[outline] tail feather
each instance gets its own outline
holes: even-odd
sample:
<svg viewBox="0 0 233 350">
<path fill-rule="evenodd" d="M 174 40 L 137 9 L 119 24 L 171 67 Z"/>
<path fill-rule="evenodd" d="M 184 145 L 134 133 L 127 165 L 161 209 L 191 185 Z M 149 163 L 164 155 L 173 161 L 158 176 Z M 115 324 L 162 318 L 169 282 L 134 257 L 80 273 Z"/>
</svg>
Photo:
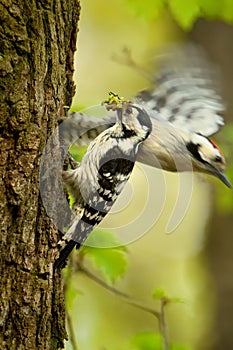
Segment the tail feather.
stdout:
<svg viewBox="0 0 233 350">
<path fill-rule="evenodd" d="M 70 240 L 61 251 L 60 254 L 59 258 L 55 261 L 54 265 L 54 269 L 60 270 L 66 266 L 67 260 L 68 257 L 71 252 L 76 245 L 76 248 L 79 248 L 80 244 L 75 241 L 71 240 Z"/>
</svg>

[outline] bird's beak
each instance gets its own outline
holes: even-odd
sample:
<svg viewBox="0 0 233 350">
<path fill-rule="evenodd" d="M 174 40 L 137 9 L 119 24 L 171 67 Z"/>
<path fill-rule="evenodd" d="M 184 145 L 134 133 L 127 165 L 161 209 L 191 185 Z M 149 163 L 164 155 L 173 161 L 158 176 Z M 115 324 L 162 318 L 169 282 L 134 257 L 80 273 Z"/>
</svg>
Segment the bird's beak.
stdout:
<svg viewBox="0 0 233 350">
<path fill-rule="evenodd" d="M 227 187 L 232 188 L 232 185 L 223 171 L 222 171 L 215 169 L 215 173 L 214 175 L 222 181 Z"/>
</svg>

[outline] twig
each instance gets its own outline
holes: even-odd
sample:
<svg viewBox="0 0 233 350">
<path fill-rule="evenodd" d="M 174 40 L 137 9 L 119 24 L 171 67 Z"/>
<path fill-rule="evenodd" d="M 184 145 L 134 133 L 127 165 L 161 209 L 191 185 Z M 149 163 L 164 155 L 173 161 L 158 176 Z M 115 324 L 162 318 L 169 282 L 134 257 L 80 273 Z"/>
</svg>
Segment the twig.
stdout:
<svg viewBox="0 0 233 350">
<path fill-rule="evenodd" d="M 82 257 L 80 254 L 78 265 L 77 263 L 75 270 L 84 274 L 90 279 L 112 293 L 124 299 L 125 302 L 143 311 L 153 315 L 157 319 L 159 328 L 163 341 L 163 350 L 169 350 L 169 343 L 166 324 L 165 319 L 165 306 L 169 303 L 169 299 L 164 299 L 166 298 L 161 299 L 160 311 L 154 309 L 143 304 L 143 302 L 134 298 L 130 295 L 121 291 L 116 288 L 109 285 L 106 282 L 99 278 L 82 265 Z M 74 350 L 78 350 L 76 343 L 71 319 L 68 313 L 67 320 L 69 325 L 70 333 L 70 339 Z M 66 280 L 68 280 L 70 273 L 67 276 Z"/>
<path fill-rule="evenodd" d="M 73 350 L 78 350 L 78 346 L 76 340 L 75 333 L 73 325 L 72 318 L 69 313 L 69 312 L 66 307 L 66 315 L 68 327 L 69 328 L 70 342 Z M 73 269 L 72 267 L 68 269 L 66 279 L 65 277 L 64 285 L 64 289 L 65 295 L 67 290 L 69 282 L 73 273 Z M 71 266 L 73 266 L 72 263 Z"/>
<path fill-rule="evenodd" d="M 127 303 L 136 307 L 153 315 L 159 320 L 160 318 L 160 314 L 158 311 L 144 305 L 143 305 L 141 301 L 137 300 L 131 296 L 119 290 L 114 287 L 110 286 L 105 282 L 90 272 L 89 270 L 82 266 L 79 266 L 79 272 L 83 272 L 86 276 L 100 285 L 111 292 L 123 298 L 124 298 Z"/>
<path fill-rule="evenodd" d="M 67 316 L 66 314 L 68 327 L 69 328 L 70 340 L 73 350 L 78 350 L 78 346 L 76 341 L 74 329 L 71 316 L 70 315 L 68 311 L 67 312 Z"/>
<path fill-rule="evenodd" d="M 160 315 L 159 323 L 159 327 L 163 340 L 163 350 L 169 350 L 169 344 L 167 330 L 165 319 L 165 314 L 164 310 L 166 305 L 168 304 L 168 300 L 166 299 L 162 299 L 161 302 L 161 306 L 159 315 Z"/>
<path fill-rule="evenodd" d="M 132 55 L 130 50 L 128 47 L 124 47 L 122 50 L 121 55 L 115 54 L 112 55 L 112 59 L 116 62 L 122 64 L 131 68 L 137 71 L 143 76 L 150 81 L 153 81 L 150 72 L 147 71 L 142 67 L 137 64 L 132 57 Z"/>
<path fill-rule="evenodd" d="M 156 317 L 158 321 L 159 327 L 163 340 L 163 350 L 169 350 L 169 343 L 166 324 L 165 319 L 165 314 L 164 310 L 166 305 L 168 304 L 169 300 L 165 299 L 161 299 L 161 306 L 160 311 L 158 311 L 152 308 L 146 306 L 142 304 L 141 300 L 137 300 L 131 296 L 119 290 L 114 287 L 110 286 L 105 282 L 93 274 L 87 269 L 83 266 L 79 265 L 78 271 L 83 273 L 89 278 L 106 289 L 107 290 L 123 298 L 127 303 L 140 309 L 146 312 L 151 314 Z"/>
</svg>

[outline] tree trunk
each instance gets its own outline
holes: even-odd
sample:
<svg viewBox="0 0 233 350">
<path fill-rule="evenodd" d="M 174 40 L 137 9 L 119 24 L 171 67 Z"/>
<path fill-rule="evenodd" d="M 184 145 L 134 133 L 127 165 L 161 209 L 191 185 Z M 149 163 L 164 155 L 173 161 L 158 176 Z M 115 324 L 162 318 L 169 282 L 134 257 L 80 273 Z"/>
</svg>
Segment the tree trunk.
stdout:
<svg viewBox="0 0 233 350">
<path fill-rule="evenodd" d="M 63 342 L 66 337 L 65 324 L 65 311 L 62 280 L 60 274 L 52 274 L 52 265 L 58 253 L 56 248 L 59 237 L 57 229 L 46 214 L 39 193 L 39 174 L 40 158 L 49 135 L 54 132 L 59 118 L 63 113 L 63 106 L 70 105 L 74 90 L 72 79 L 73 71 L 73 58 L 76 45 L 77 25 L 80 9 L 78 0 L 31 0 L 22 0 L 14 1 L 0 0 L 0 159 L 0 213 L 1 229 L 0 330 L 0 349 L 23 350 L 41 349 L 42 350 L 63 348 Z"/>
</svg>

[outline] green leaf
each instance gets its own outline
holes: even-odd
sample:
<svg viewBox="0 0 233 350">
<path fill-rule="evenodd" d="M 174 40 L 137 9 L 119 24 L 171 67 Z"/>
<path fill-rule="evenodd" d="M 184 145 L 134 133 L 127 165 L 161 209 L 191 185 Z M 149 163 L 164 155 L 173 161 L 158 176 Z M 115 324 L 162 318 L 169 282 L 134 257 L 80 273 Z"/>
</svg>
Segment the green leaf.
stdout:
<svg viewBox="0 0 233 350">
<path fill-rule="evenodd" d="M 164 288 L 160 287 L 157 287 L 153 292 L 152 296 L 156 299 L 163 300 L 165 300 L 170 303 L 184 303 L 186 302 L 184 298 L 176 297 L 169 297 L 167 293 Z"/>
<path fill-rule="evenodd" d="M 223 6 L 222 9 L 222 19 L 226 21 L 227 22 L 232 23 L 233 21 L 233 1 L 231 0 L 223 0 L 225 1 L 221 2 Z"/>
<path fill-rule="evenodd" d="M 72 194 L 68 192 L 68 199 L 70 207 L 72 208 L 74 201 L 74 199 L 72 195 L 70 195 Z"/>
<path fill-rule="evenodd" d="M 198 0 L 199 5 L 203 15 L 204 15 L 204 17 L 211 19 L 219 18 L 220 15 L 222 10 L 223 3 L 222 1 L 206 0 Z"/>
<path fill-rule="evenodd" d="M 198 0 L 200 7 L 201 11 L 205 18 L 212 19 L 222 19 L 228 22 L 232 22 L 233 20 L 233 1 L 231 0 L 224 0 L 220 1 L 216 0 Z"/>
<path fill-rule="evenodd" d="M 131 342 L 131 349 L 134 350 L 162 350 L 163 348 L 163 343 L 161 335 L 156 333 L 150 332 L 143 332 L 135 335 Z"/>
<path fill-rule="evenodd" d="M 67 288 L 66 293 L 66 299 L 65 297 L 66 302 L 66 306 L 68 310 L 72 310 L 74 302 L 75 302 L 77 296 L 79 295 L 83 295 L 83 293 L 79 290 L 78 290 L 72 286 L 68 287 L 70 288 Z"/>
<path fill-rule="evenodd" d="M 160 16 L 162 11 L 168 6 L 173 16 L 180 26 L 185 30 L 190 30 L 197 18 L 202 17 L 209 19 L 221 19 L 232 24 L 233 20 L 233 0 L 168 0 L 169 1 L 161 0 L 125 0 L 125 2 L 132 11 L 138 16 L 143 18 L 147 20 L 152 20 L 156 19 Z"/>
<path fill-rule="evenodd" d="M 165 299 L 169 299 L 167 294 L 163 288 L 162 287 L 158 287 L 154 290 L 153 294 L 152 294 L 155 299 L 160 299 L 158 300 Z"/>
<path fill-rule="evenodd" d="M 165 6 L 165 4 L 164 0 L 143 0 L 145 1 L 139 0 L 125 0 L 126 3 L 131 10 L 139 17 L 141 17 L 149 21 L 152 20 L 157 19 L 161 13 Z"/>
<path fill-rule="evenodd" d="M 65 301 L 67 309 L 72 311 L 73 305 L 77 297 L 78 296 L 83 295 L 82 291 L 78 289 L 72 284 L 74 283 L 69 283 L 72 281 L 69 281 L 68 285 L 66 287 Z M 68 269 L 64 269 L 64 275 L 67 270 Z"/>
<path fill-rule="evenodd" d="M 94 248 L 88 247 L 87 249 L 86 256 L 90 258 L 93 262 L 96 267 L 101 270 L 105 279 L 108 283 L 114 283 L 116 279 L 124 275 L 125 272 L 127 267 L 127 261 L 124 254 L 121 250 L 117 249 L 103 248 Z"/>
<path fill-rule="evenodd" d="M 84 256 L 89 258 L 93 263 L 95 267 L 99 269 L 102 273 L 107 283 L 114 283 L 117 278 L 122 277 L 125 273 L 127 268 L 126 249 L 125 247 L 119 245 L 113 248 L 96 248 L 86 245 L 82 248 L 81 252 Z M 98 239 L 98 246 L 102 242 L 103 246 L 109 246 L 110 243 L 116 243 L 114 236 L 109 232 L 103 232 L 100 230 L 95 230 L 95 234 L 93 235 L 92 240 L 94 240 L 93 236 Z M 91 239 L 89 239 L 88 242 L 89 244 Z"/>
<path fill-rule="evenodd" d="M 127 250 L 126 246 L 122 246 L 116 238 L 116 237 L 113 232 L 105 230 L 106 229 L 94 229 L 93 231 L 88 237 L 83 248 L 90 246 L 92 247 L 105 248 L 117 248 L 125 251 Z"/>
<path fill-rule="evenodd" d="M 82 160 L 83 156 L 84 155 L 86 151 L 88 146 L 84 145 L 86 146 L 79 146 L 74 144 L 70 147 L 69 151 L 73 158 L 78 162 L 80 162 Z"/>
<path fill-rule="evenodd" d="M 197 0 L 170 0 L 168 1 L 171 12 L 178 23 L 184 30 L 190 30 L 196 19 L 199 17 L 200 13 L 200 9 Z"/>
</svg>

